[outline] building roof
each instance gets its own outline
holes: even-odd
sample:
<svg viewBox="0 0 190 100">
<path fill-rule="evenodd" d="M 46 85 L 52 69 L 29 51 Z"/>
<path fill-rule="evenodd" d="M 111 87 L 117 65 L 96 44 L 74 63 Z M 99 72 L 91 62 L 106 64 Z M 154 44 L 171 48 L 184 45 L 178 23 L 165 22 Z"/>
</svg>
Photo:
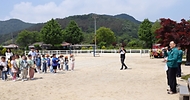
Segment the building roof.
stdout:
<svg viewBox="0 0 190 100">
<path fill-rule="evenodd" d="M 14 44 L 10 44 L 6 46 L 2 46 L 5 48 L 18 48 L 18 45 Z"/>
</svg>

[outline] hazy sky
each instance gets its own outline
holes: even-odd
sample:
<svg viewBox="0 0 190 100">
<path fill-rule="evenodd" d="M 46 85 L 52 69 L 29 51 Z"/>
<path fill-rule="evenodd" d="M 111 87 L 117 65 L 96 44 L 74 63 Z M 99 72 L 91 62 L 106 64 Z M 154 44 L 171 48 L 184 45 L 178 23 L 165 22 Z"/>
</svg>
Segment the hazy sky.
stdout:
<svg viewBox="0 0 190 100">
<path fill-rule="evenodd" d="M 45 22 L 51 19 L 52 18 L 62 18 L 74 15 L 79 15 L 93 13 L 102 14 L 115 15 L 119 14 L 124 13 L 128 14 L 134 17 L 138 20 L 142 21 L 143 19 L 147 18 L 152 21 L 155 21 L 156 19 L 163 18 L 170 18 L 174 20 L 179 21 L 183 18 L 186 19 L 190 19 L 190 0 L 0 0 L 0 20 L 7 20 L 11 18 L 15 18 L 20 19 L 26 22 L 38 23 L 39 22 Z"/>
</svg>

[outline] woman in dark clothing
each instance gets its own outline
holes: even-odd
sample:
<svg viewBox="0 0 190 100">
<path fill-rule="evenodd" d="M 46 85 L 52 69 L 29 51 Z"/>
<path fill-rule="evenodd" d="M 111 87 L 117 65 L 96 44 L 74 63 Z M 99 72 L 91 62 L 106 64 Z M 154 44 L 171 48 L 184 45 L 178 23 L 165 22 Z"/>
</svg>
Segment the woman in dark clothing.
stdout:
<svg viewBox="0 0 190 100">
<path fill-rule="evenodd" d="M 123 69 L 124 66 L 126 70 L 128 67 L 125 65 L 124 60 L 125 62 L 125 57 L 126 51 L 122 45 L 120 52 L 119 50 L 120 54 L 120 57 L 122 66 L 120 70 L 124 70 Z"/>
</svg>

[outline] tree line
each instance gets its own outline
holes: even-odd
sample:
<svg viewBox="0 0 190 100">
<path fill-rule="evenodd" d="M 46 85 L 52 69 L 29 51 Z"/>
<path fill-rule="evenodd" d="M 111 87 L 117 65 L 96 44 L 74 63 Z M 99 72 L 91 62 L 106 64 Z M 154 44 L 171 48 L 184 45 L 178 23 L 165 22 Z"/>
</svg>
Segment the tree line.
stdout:
<svg viewBox="0 0 190 100">
<path fill-rule="evenodd" d="M 63 42 L 67 42 L 73 44 L 79 44 L 83 41 L 84 41 L 86 37 L 84 36 L 84 32 L 82 32 L 82 31 L 74 20 L 71 20 L 70 22 L 65 29 L 62 29 L 61 26 L 56 20 L 52 19 L 46 23 L 42 28 L 40 31 L 41 32 L 35 31 L 30 31 L 24 30 L 19 33 L 16 39 L 16 43 L 20 46 L 24 48 L 25 47 L 27 47 L 32 44 L 36 42 L 42 42 L 46 44 L 51 44 L 54 49 L 55 44 L 56 45 L 60 45 Z M 116 38 L 114 33 L 111 29 L 104 27 L 102 27 L 97 30 L 97 41 L 98 45 L 103 46 L 109 46 L 116 41 Z M 95 35 L 96 34 L 92 35 L 91 43 L 95 44 L 94 43 Z"/>
</svg>

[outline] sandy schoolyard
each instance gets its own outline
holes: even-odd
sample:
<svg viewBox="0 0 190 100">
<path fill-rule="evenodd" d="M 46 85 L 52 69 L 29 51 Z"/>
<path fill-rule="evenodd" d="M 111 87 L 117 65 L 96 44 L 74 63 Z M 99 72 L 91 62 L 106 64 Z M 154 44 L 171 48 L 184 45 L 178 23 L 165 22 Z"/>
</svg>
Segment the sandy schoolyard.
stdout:
<svg viewBox="0 0 190 100">
<path fill-rule="evenodd" d="M 164 69 L 164 64 L 161 59 L 149 59 L 148 55 L 142 55 L 142 57 L 138 54 L 127 54 L 126 63 L 130 68 L 126 70 L 119 70 L 121 65 L 120 63 L 119 54 L 100 54 L 100 57 L 93 57 L 89 54 L 85 55 L 77 55 L 75 65 L 75 71 L 60 71 L 56 74 L 49 73 L 45 74 L 35 74 L 35 80 L 27 81 L 23 82 L 19 81 L 14 82 L 12 81 L 0 81 L 0 100 L 179 100 L 179 94 L 169 95 L 167 93 L 166 77 Z M 184 74 L 190 73 L 190 67 L 185 67 L 183 64 L 182 69 Z M 178 81 L 179 84 L 185 84 L 185 81 Z"/>
</svg>

